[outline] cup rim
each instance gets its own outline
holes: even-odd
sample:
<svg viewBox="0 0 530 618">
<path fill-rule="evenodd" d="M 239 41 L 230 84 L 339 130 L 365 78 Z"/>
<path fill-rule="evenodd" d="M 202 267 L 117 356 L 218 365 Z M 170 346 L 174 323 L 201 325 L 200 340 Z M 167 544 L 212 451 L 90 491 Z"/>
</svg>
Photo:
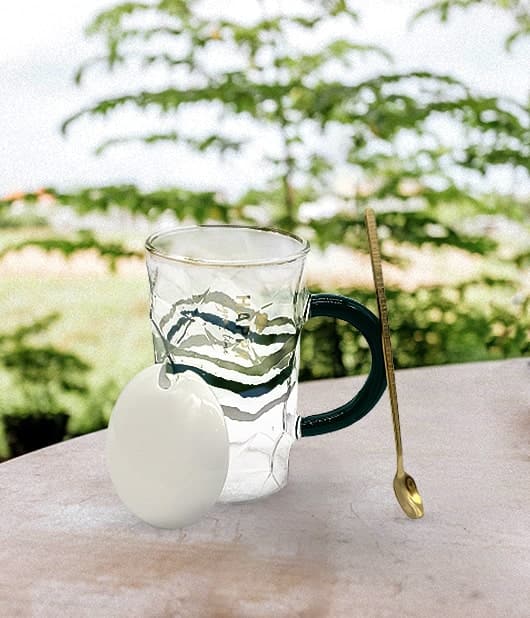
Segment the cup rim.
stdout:
<svg viewBox="0 0 530 618">
<path fill-rule="evenodd" d="M 310 249 L 309 242 L 293 233 L 270 227 L 230 224 L 202 224 L 168 228 L 150 234 L 145 241 L 145 248 L 149 255 L 164 259 L 173 262 L 190 265 L 224 267 L 246 267 L 276 265 L 293 262 L 306 256 Z M 198 230 L 205 228 L 210 229 L 214 228 L 225 229 L 251 230 L 290 238 L 299 244 L 299 250 L 285 255 L 267 258 L 258 258 L 253 260 L 245 259 L 222 259 L 200 258 L 166 252 L 154 244 L 162 238 L 183 232 Z"/>
</svg>

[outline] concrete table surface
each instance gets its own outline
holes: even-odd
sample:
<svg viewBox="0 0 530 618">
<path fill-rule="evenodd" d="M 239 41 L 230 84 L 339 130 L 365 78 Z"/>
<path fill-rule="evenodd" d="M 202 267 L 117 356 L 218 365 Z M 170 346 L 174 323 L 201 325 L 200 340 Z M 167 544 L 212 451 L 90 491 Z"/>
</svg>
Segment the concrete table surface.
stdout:
<svg viewBox="0 0 530 618">
<path fill-rule="evenodd" d="M 199 523 L 178 532 L 149 528 L 126 511 L 114 493 L 105 470 L 103 451 L 105 432 L 98 432 L 0 464 L 0 616 L 102 617 L 139 616 L 331 617 L 380 616 L 510 616 L 530 616 L 530 503 L 529 438 L 530 368 L 526 359 L 417 369 L 397 372 L 406 468 L 416 479 L 425 499 L 426 514 L 423 520 L 408 521 L 395 502 L 392 489 L 394 470 L 393 437 L 387 396 L 362 422 L 335 434 L 302 440 L 293 447 L 289 486 L 264 501 L 235 505 L 219 505 Z M 361 379 L 348 378 L 302 384 L 299 407 L 305 415 L 347 399 Z"/>
</svg>

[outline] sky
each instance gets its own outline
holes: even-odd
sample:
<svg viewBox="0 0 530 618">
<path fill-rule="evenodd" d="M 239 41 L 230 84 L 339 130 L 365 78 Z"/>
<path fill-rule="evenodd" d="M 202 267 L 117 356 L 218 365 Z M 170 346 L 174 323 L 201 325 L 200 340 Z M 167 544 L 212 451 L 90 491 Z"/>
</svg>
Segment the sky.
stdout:
<svg viewBox="0 0 530 618">
<path fill-rule="evenodd" d="M 259 157 L 232 161 L 227 165 L 219 164 L 215 158 L 199 159 L 178 152 L 170 145 L 146 146 L 139 145 L 112 149 L 100 157 L 94 156 L 93 151 L 102 138 L 138 129 L 139 119 L 134 113 L 115 116 L 107 123 L 80 121 L 64 139 L 58 127 L 65 118 L 98 98 L 115 95 L 128 85 L 124 79 L 114 79 L 100 73 L 87 79 L 84 87 L 78 88 L 73 84 L 72 74 L 82 61 L 103 50 L 96 41 L 85 39 L 83 28 L 97 11 L 116 3 L 108 0 L 48 0 L 0 1 L 0 196 L 19 191 L 30 191 L 43 186 L 52 186 L 65 190 L 83 186 L 133 182 L 147 189 L 171 185 L 228 190 L 255 176 L 259 169 Z M 530 42 L 517 44 L 510 55 L 503 50 L 503 41 L 511 26 L 508 18 L 487 7 L 456 15 L 447 27 L 430 18 L 418 23 L 411 31 L 406 25 L 414 9 L 424 4 L 418 0 L 372 0 L 364 4 L 358 40 L 381 44 L 392 52 L 396 60 L 393 70 L 426 69 L 456 75 L 485 94 L 503 94 L 525 101 L 530 90 Z M 249 7 L 245 0 L 230 0 L 230 12 L 244 11 Z M 149 125 L 149 119 L 139 122 Z"/>
</svg>

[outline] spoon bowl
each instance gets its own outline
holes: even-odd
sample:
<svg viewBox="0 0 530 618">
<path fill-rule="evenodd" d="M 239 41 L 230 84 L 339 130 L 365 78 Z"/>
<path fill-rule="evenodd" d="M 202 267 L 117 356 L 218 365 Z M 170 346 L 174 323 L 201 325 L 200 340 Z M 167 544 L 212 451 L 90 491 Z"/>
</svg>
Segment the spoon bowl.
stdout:
<svg viewBox="0 0 530 618">
<path fill-rule="evenodd" d="M 409 518 L 416 519 L 423 517 L 424 511 L 423 501 L 413 478 L 405 472 L 397 472 L 393 482 L 394 492 L 398 502 L 405 513 Z"/>
</svg>

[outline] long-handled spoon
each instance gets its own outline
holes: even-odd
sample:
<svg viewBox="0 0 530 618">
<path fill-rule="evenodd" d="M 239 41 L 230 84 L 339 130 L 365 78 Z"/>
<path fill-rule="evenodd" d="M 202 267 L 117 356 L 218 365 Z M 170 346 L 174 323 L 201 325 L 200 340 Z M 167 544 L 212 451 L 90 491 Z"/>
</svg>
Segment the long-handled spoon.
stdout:
<svg viewBox="0 0 530 618">
<path fill-rule="evenodd" d="M 382 340 L 387 381 L 389 391 L 394 432 L 397 461 L 397 469 L 393 484 L 395 494 L 398 502 L 405 513 L 410 518 L 421 518 L 424 514 L 423 500 L 412 477 L 405 472 L 403 464 L 403 453 L 398 405 L 392 352 L 388 319 L 388 313 L 381 262 L 378 237 L 374 211 L 368 207 L 365 212 L 365 219 L 369 244 L 373 275 L 376 292 L 379 314 L 382 327 Z"/>
</svg>

